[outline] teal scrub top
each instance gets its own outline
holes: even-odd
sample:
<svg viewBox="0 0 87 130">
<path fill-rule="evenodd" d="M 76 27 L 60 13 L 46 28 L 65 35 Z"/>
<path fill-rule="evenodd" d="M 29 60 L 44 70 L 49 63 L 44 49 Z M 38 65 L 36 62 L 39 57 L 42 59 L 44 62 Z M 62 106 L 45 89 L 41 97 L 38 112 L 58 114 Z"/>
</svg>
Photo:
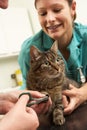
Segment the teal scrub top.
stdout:
<svg viewBox="0 0 87 130">
<path fill-rule="evenodd" d="M 80 82 L 80 74 L 78 70 L 79 67 L 81 67 L 81 69 L 85 77 L 87 77 L 87 26 L 85 25 L 83 25 L 79 23 L 74 23 L 73 36 L 71 41 L 68 47 L 66 48 L 70 51 L 70 55 L 67 61 L 64 58 L 60 51 L 58 49 L 58 53 L 63 57 L 65 63 L 66 71 L 66 75 L 70 78 L 76 80 L 78 82 Z M 47 51 L 52 45 L 54 41 L 46 34 L 42 31 L 44 30 L 40 30 L 40 32 L 24 41 L 24 43 L 22 45 L 18 60 L 23 77 L 23 87 L 22 85 L 21 89 L 25 89 L 26 87 L 26 80 L 27 72 L 29 71 L 30 65 L 30 56 L 29 51 L 30 53 L 30 47 L 31 45 L 35 45 L 38 48 L 43 51 Z"/>
</svg>

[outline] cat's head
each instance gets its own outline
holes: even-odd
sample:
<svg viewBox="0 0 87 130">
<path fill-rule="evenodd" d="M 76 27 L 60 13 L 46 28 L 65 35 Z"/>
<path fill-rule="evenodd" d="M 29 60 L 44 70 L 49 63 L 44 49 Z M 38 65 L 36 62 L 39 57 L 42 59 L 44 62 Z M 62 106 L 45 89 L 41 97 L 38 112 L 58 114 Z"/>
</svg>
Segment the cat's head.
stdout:
<svg viewBox="0 0 87 130">
<path fill-rule="evenodd" d="M 50 53 L 54 52 L 56 55 L 58 51 L 58 45 L 57 41 L 55 41 L 52 46 L 48 51 L 44 52 L 41 51 L 36 47 L 32 45 L 30 48 L 30 55 L 31 63 L 36 61 L 43 55 L 49 52 L 49 51 L 53 51 Z"/>
<path fill-rule="evenodd" d="M 39 49 L 34 46 L 31 46 L 30 51 L 31 64 L 30 69 L 31 74 L 33 72 L 36 77 L 41 78 L 44 80 L 42 81 L 47 80 L 50 82 L 53 82 L 54 80 L 58 80 L 57 81 L 63 78 L 64 77 L 65 69 L 64 63 L 62 57 L 58 55 L 58 46 L 57 42 L 54 42 L 52 46 L 48 51 L 43 51 L 45 52 L 40 51 Z"/>
<path fill-rule="evenodd" d="M 51 75 L 51 74 L 55 75 L 59 73 L 61 73 L 65 71 L 64 64 L 62 57 L 58 55 L 58 43 L 55 41 L 52 46 L 48 51 L 43 52 L 39 50 L 39 49 L 34 46 L 31 46 L 30 51 L 31 65 L 31 67 L 32 69 L 37 71 L 40 70 L 40 72 L 45 73 Z"/>
</svg>

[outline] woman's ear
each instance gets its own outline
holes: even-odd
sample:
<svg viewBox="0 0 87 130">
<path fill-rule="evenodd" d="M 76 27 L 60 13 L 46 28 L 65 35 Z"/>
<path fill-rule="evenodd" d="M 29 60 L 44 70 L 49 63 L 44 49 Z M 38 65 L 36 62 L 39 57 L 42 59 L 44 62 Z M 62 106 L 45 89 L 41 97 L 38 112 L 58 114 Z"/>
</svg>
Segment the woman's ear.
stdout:
<svg viewBox="0 0 87 130">
<path fill-rule="evenodd" d="M 76 1 L 73 0 L 71 7 L 71 14 L 74 21 L 76 18 Z"/>
</svg>

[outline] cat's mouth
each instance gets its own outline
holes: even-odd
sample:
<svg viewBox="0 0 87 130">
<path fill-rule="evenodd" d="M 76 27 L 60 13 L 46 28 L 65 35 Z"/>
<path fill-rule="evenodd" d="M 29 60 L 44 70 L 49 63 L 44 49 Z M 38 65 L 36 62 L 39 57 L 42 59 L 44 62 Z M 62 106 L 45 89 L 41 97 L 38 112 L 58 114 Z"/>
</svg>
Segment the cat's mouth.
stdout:
<svg viewBox="0 0 87 130">
<path fill-rule="evenodd" d="M 58 78 L 64 75 L 61 73 L 57 73 L 55 74 L 46 76 L 49 78 L 53 79 Z"/>
</svg>

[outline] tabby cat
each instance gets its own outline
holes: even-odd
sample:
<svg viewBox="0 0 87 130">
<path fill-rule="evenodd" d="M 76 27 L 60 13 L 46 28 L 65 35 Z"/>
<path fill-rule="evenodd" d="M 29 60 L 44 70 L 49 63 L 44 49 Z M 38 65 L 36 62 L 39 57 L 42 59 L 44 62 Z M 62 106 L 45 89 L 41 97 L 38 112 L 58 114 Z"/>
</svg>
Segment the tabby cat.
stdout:
<svg viewBox="0 0 87 130">
<path fill-rule="evenodd" d="M 62 90 L 68 88 L 69 84 L 71 83 L 78 87 L 78 84 L 75 82 L 67 78 L 65 74 L 65 67 L 64 62 L 61 56 L 58 55 L 58 46 L 57 42 L 54 42 L 52 46 L 48 51 L 42 52 L 37 48 L 35 46 L 31 46 L 30 51 L 30 59 L 31 57 L 30 65 L 30 69 L 27 78 L 27 88 L 30 90 L 35 90 L 39 91 L 43 93 L 49 94 L 52 100 L 52 107 L 50 111 L 48 113 L 52 112 L 53 117 L 53 121 L 55 125 L 60 125 L 64 124 L 65 120 L 63 113 L 62 95 Z"/>
</svg>

